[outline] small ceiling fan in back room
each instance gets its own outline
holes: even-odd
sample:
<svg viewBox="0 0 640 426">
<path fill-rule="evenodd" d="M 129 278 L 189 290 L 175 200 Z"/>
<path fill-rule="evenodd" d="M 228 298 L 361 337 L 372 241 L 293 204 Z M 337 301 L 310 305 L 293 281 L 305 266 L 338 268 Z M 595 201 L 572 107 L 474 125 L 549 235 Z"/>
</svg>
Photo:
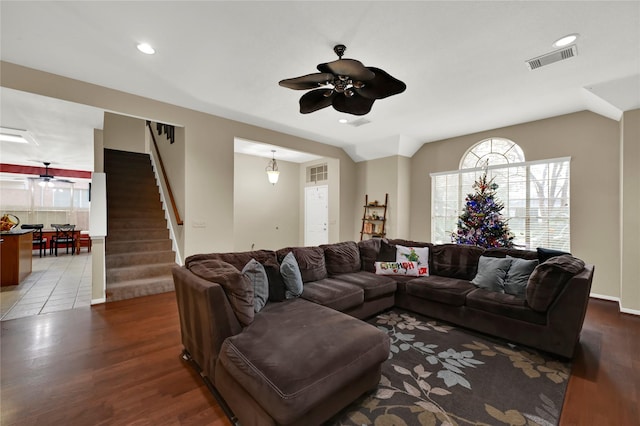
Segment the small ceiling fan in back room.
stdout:
<svg viewBox="0 0 640 426">
<path fill-rule="evenodd" d="M 68 183 L 72 184 L 76 182 L 69 180 L 65 179 L 57 178 L 49 173 L 49 168 L 50 162 L 42 162 L 45 166 L 45 170 L 44 174 L 41 174 L 37 177 L 29 177 L 29 179 L 40 181 L 37 183 L 41 186 L 53 186 L 53 181 Z"/>
<path fill-rule="evenodd" d="M 393 77 L 383 70 L 375 67 L 365 67 L 360 61 L 353 59 L 342 59 L 346 48 L 343 44 L 334 46 L 334 52 L 338 55 L 339 59 L 332 62 L 319 64 L 317 68 L 320 72 L 280 81 L 278 85 L 296 90 L 303 90 L 314 89 L 303 95 L 300 99 L 300 113 L 307 114 L 322 109 L 330 105 L 338 111 L 355 115 L 364 115 L 370 112 L 375 100 L 384 98 L 401 93 L 406 89 L 405 83 Z"/>
</svg>

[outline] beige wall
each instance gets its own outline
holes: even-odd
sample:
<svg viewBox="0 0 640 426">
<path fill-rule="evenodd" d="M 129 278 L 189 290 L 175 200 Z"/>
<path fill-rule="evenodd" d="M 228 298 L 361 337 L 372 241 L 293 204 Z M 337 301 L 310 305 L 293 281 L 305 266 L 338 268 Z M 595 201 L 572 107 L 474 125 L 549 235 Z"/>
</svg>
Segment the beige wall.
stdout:
<svg viewBox="0 0 640 426">
<path fill-rule="evenodd" d="M 143 120 L 109 112 L 105 112 L 104 116 L 103 135 L 103 144 L 104 148 L 109 149 L 134 152 L 142 153 L 146 153 L 145 146 L 145 123 Z"/>
<path fill-rule="evenodd" d="M 184 127 L 185 151 L 185 165 L 183 171 L 176 171 L 184 174 L 184 187 L 175 189 L 184 196 L 184 255 L 206 252 L 234 250 L 233 187 L 234 137 L 254 140 L 340 160 L 340 240 L 352 239 L 354 234 L 354 218 L 353 200 L 355 189 L 355 164 L 342 149 L 286 134 L 226 119 L 165 103 L 5 62 L 0 62 L 0 84 L 5 87 L 84 104 L 127 115 L 167 123 L 175 123 Z"/>
<path fill-rule="evenodd" d="M 586 111 L 463 136 L 426 144 L 411 158 L 411 234 L 419 240 L 430 241 L 431 193 L 431 182 L 428 173 L 457 170 L 462 156 L 472 145 L 486 138 L 501 137 L 512 140 L 522 148 L 527 161 L 564 157 L 571 157 L 571 250 L 574 255 L 597 266 L 591 292 L 616 298 L 620 297 L 620 239 L 619 234 L 620 218 L 619 169 L 620 147 L 619 143 L 620 133 L 618 122 Z"/>
<path fill-rule="evenodd" d="M 244 154 L 235 154 L 234 177 L 234 251 L 250 251 L 253 244 L 255 249 L 277 249 L 289 246 L 297 246 L 300 240 L 299 229 L 300 216 L 299 203 L 300 185 L 299 174 L 300 164 L 283 161 L 278 161 L 278 166 L 280 173 L 278 184 L 273 185 L 268 182 L 265 168 L 269 159 Z"/>
<path fill-rule="evenodd" d="M 404 238 L 408 239 L 413 236 L 409 231 L 410 194 L 409 189 L 409 183 L 411 163 L 409 158 L 400 156 L 391 156 L 383 158 L 357 163 L 357 191 L 359 195 L 355 200 L 355 207 L 358 214 L 356 218 L 356 239 L 360 239 L 364 201 L 367 194 L 370 202 L 376 200 L 382 204 L 385 198 L 385 194 L 389 194 L 387 210 L 387 220 L 385 226 L 387 238 Z"/>
<path fill-rule="evenodd" d="M 640 314 L 640 194 L 640 110 L 632 110 L 624 113 L 621 123 L 621 160 L 620 182 L 622 195 L 621 200 L 620 236 L 622 253 L 620 265 L 621 276 L 620 297 L 622 311 Z"/>
</svg>

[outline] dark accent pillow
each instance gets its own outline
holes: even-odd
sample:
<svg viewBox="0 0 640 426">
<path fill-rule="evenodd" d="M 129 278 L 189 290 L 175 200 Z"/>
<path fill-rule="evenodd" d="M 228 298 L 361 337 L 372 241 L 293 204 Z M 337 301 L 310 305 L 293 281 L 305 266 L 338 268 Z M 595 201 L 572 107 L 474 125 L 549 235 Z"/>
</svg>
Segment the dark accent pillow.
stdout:
<svg viewBox="0 0 640 426">
<path fill-rule="evenodd" d="M 281 249 L 276 252 L 278 259 L 281 264 L 285 256 L 291 251 L 295 257 L 303 282 L 310 282 L 320 280 L 328 277 L 325 261 L 324 252 L 322 248 L 315 246 L 309 247 L 292 247 Z"/>
<path fill-rule="evenodd" d="M 506 276 L 512 261 L 510 258 L 498 258 L 494 257 L 480 256 L 478 263 L 477 273 L 471 282 L 478 287 L 494 292 L 505 293 L 504 284 Z"/>
<path fill-rule="evenodd" d="M 515 248 L 497 247 L 486 248 L 482 255 L 489 257 L 503 257 L 510 256 L 516 258 L 520 258 L 530 260 L 538 260 L 538 253 L 534 250 L 527 250 Z"/>
<path fill-rule="evenodd" d="M 280 302 L 285 300 L 285 291 L 286 289 L 280 271 L 280 266 L 268 263 L 263 265 L 264 268 L 267 275 L 269 288 L 269 295 L 268 300 L 272 302 Z"/>
<path fill-rule="evenodd" d="M 380 244 L 380 249 L 377 256 L 376 261 L 379 262 L 396 262 L 397 250 L 395 245 L 391 244 L 384 240 L 382 240 Z"/>
<path fill-rule="evenodd" d="M 534 310 L 542 312 L 546 311 L 570 279 L 584 268 L 585 264 L 582 260 L 576 258 L 570 255 L 562 255 L 553 257 L 537 266 L 534 270 L 529 279 L 526 289 L 526 300 L 528 305 Z"/>
<path fill-rule="evenodd" d="M 254 259 L 251 259 L 242 270 L 243 275 L 251 282 L 254 290 L 254 310 L 257 314 L 264 307 L 268 299 L 268 295 L 269 287 L 267 275 L 264 266 Z"/>
<path fill-rule="evenodd" d="M 326 265 L 326 269 L 329 275 L 337 275 L 347 273 L 358 272 L 361 268 L 360 252 L 356 243 L 352 241 L 322 245 L 318 246 L 323 249 Z"/>
<path fill-rule="evenodd" d="M 208 281 L 218 284 L 222 287 L 239 322 L 244 326 L 251 324 L 254 318 L 254 291 L 251 283 L 237 268 L 230 264 L 221 260 L 215 259 L 206 259 L 197 261 L 192 260 L 188 265 L 188 269 L 196 275 Z"/>
<path fill-rule="evenodd" d="M 528 282 L 530 276 L 539 263 L 537 259 L 529 260 L 515 257 L 507 256 L 512 262 L 507 273 L 504 283 L 504 292 L 516 296 L 517 298 L 524 299 L 526 298 L 526 289 Z"/>
<path fill-rule="evenodd" d="M 543 263 L 549 259 L 550 259 L 557 256 L 566 255 L 571 255 L 571 253 L 553 249 L 541 248 L 537 248 L 536 251 L 537 251 L 538 259 L 539 263 Z"/>
<path fill-rule="evenodd" d="M 286 299 L 290 299 L 298 297 L 303 293 L 303 282 L 298 264 L 294 255 L 293 252 L 289 252 L 284 258 L 280 266 L 280 270 L 286 290 L 285 295 Z"/>
</svg>

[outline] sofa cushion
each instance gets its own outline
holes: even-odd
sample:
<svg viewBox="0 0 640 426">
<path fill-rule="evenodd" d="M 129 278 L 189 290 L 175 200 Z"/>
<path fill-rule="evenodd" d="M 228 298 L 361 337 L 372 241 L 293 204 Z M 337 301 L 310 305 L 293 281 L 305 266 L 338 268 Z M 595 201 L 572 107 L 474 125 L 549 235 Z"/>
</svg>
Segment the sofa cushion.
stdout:
<svg viewBox="0 0 640 426">
<path fill-rule="evenodd" d="M 394 293 L 397 289 L 397 285 L 395 280 L 391 278 L 364 271 L 359 271 L 352 273 L 342 274 L 337 278 L 340 280 L 358 286 L 364 290 L 364 299 L 365 301 L 374 299 Z"/>
<path fill-rule="evenodd" d="M 484 250 L 483 248 L 469 245 L 445 244 L 441 245 L 436 245 L 431 248 L 431 259 L 430 264 L 431 274 L 446 277 L 456 278 L 464 280 L 469 280 L 473 279 L 477 272 L 478 261 Z"/>
<path fill-rule="evenodd" d="M 538 260 L 538 255 L 536 251 L 530 250 L 525 250 L 514 248 L 500 247 L 486 248 L 482 255 L 489 257 L 501 257 L 503 258 L 509 256 L 516 258 L 520 258 L 530 260 Z"/>
<path fill-rule="evenodd" d="M 244 326 L 250 324 L 254 318 L 254 292 L 252 283 L 235 267 L 228 263 L 218 259 L 208 259 L 192 260 L 187 267 L 191 272 L 200 277 L 211 282 L 221 285 L 239 322 Z"/>
<path fill-rule="evenodd" d="M 267 275 L 264 266 L 254 259 L 251 259 L 241 271 L 246 278 L 251 282 L 254 292 L 254 311 L 259 312 L 265 305 L 268 299 L 269 284 Z"/>
<path fill-rule="evenodd" d="M 360 253 L 357 245 L 354 241 L 350 241 L 346 242 L 324 245 L 319 246 L 324 250 L 325 261 L 327 273 L 331 276 L 341 274 L 360 271 L 361 267 Z"/>
<path fill-rule="evenodd" d="M 421 298 L 435 301 L 454 306 L 461 306 L 465 304 L 465 298 L 468 293 L 477 288 L 467 280 L 465 280 L 432 275 L 427 277 L 419 277 L 405 283 L 406 293 Z"/>
<path fill-rule="evenodd" d="M 385 333 L 362 321 L 328 308 L 300 299 L 295 299 L 282 303 L 270 304 L 261 312 L 252 325 L 239 334 L 225 340 L 220 353 L 220 363 L 227 371 L 257 402 L 278 424 L 290 424 L 303 418 L 304 414 L 339 390 L 347 386 L 365 373 L 376 369 L 388 358 L 390 341 Z M 288 321 L 282 321 L 283 315 Z"/>
<path fill-rule="evenodd" d="M 267 275 L 269 288 L 269 295 L 268 300 L 272 302 L 280 302 L 285 300 L 285 295 L 286 289 L 280 270 L 280 266 L 277 264 L 265 263 L 263 266 Z"/>
<path fill-rule="evenodd" d="M 504 281 L 504 292 L 515 296 L 524 300 L 526 296 L 526 287 L 530 276 L 535 268 L 538 264 L 538 260 L 536 259 L 529 260 L 507 256 L 507 258 L 511 258 L 512 261 Z"/>
<path fill-rule="evenodd" d="M 469 292 L 466 297 L 466 304 L 468 307 L 492 313 L 501 317 L 506 317 L 542 325 L 546 324 L 546 315 L 530 308 L 523 299 L 510 294 L 499 293 L 480 288 Z"/>
<path fill-rule="evenodd" d="M 322 280 L 306 283 L 301 297 L 312 302 L 340 311 L 344 311 L 361 305 L 364 301 L 364 290 L 358 286 L 333 278 L 327 278 Z"/>
<path fill-rule="evenodd" d="M 301 276 L 304 283 L 323 279 L 328 276 L 325 264 L 324 252 L 322 248 L 314 246 L 312 247 L 290 247 L 282 249 L 276 251 L 278 261 L 281 262 L 289 252 L 293 252 L 300 270 Z"/>
<path fill-rule="evenodd" d="M 568 255 L 562 255 L 551 258 L 540 264 L 535 268 L 528 281 L 526 292 L 526 301 L 531 308 L 537 311 L 544 312 L 551 304 L 569 279 L 583 269 L 585 265 L 583 261 L 572 256 Z"/>
<path fill-rule="evenodd" d="M 384 240 L 380 238 L 370 238 L 372 239 L 362 240 L 357 243 L 360 254 L 361 264 L 361 269 L 368 272 L 375 272 L 375 267 L 374 265 L 380 250 L 381 242 Z"/>
<path fill-rule="evenodd" d="M 471 282 L 478 287 L 495 292 L 504 293 L 504 282 L 512 261 L 510 258 L 502 258 L 481 256 L 479 259 L 477 273 Z"/>
<path fill-rule="evenodd" d="M 270 250 L 255 250 L 255 251 L 224 253 L 216 253 L 198 254 L 190 256 L 185 259 L 185 265 L 188 269 L 191 262 L 197 262 L 203 260 L 214 259 L 221 260 L 230 264 L 240 271 L 251 259 L 255 259 L 262 264 L 268 263 L 273 264 L 277 264 L 276 253 Z"/>
<path fill-rule="evenodd" d="M 283 259 L 279 269 L 286 289 L 285 292 L 285 298 L 288 299 L 299 297 L 302 293 L 303 287 L 303 283 L 298 264 L 293 252 L 289 252 Z"/>
</svg>

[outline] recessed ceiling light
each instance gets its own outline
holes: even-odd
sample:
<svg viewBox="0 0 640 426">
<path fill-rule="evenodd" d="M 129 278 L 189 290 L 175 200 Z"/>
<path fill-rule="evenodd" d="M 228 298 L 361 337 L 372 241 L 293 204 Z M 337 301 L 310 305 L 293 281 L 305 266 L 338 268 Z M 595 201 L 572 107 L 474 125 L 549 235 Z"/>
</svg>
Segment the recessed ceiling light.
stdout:
<svg viewBox="0 0 640 426">
<path fill-rule="evenodd" d="M 557 40 L 553 43 L 553 47 L 558 48 L 560 48 L 568 45 L 576 41 L 579 35 L 579 34 L 575 33 L 574 34 L 570 34 L 563 37 Z"/>
<path fill-rule="evenodd" d="M 137 45 L 137 49 L 143 53 L 150 55 L 154 54 L 155 53 L 155 49 L 150 45 L 147 43 L 141 43 Z"/>
<path fill-rule="evenodd" d="M 338 122 L 342 124 L 346 124 L 348 121 L 347 119 L 343 118 L 341 119 L 339 119 Z"/>
</svg>

